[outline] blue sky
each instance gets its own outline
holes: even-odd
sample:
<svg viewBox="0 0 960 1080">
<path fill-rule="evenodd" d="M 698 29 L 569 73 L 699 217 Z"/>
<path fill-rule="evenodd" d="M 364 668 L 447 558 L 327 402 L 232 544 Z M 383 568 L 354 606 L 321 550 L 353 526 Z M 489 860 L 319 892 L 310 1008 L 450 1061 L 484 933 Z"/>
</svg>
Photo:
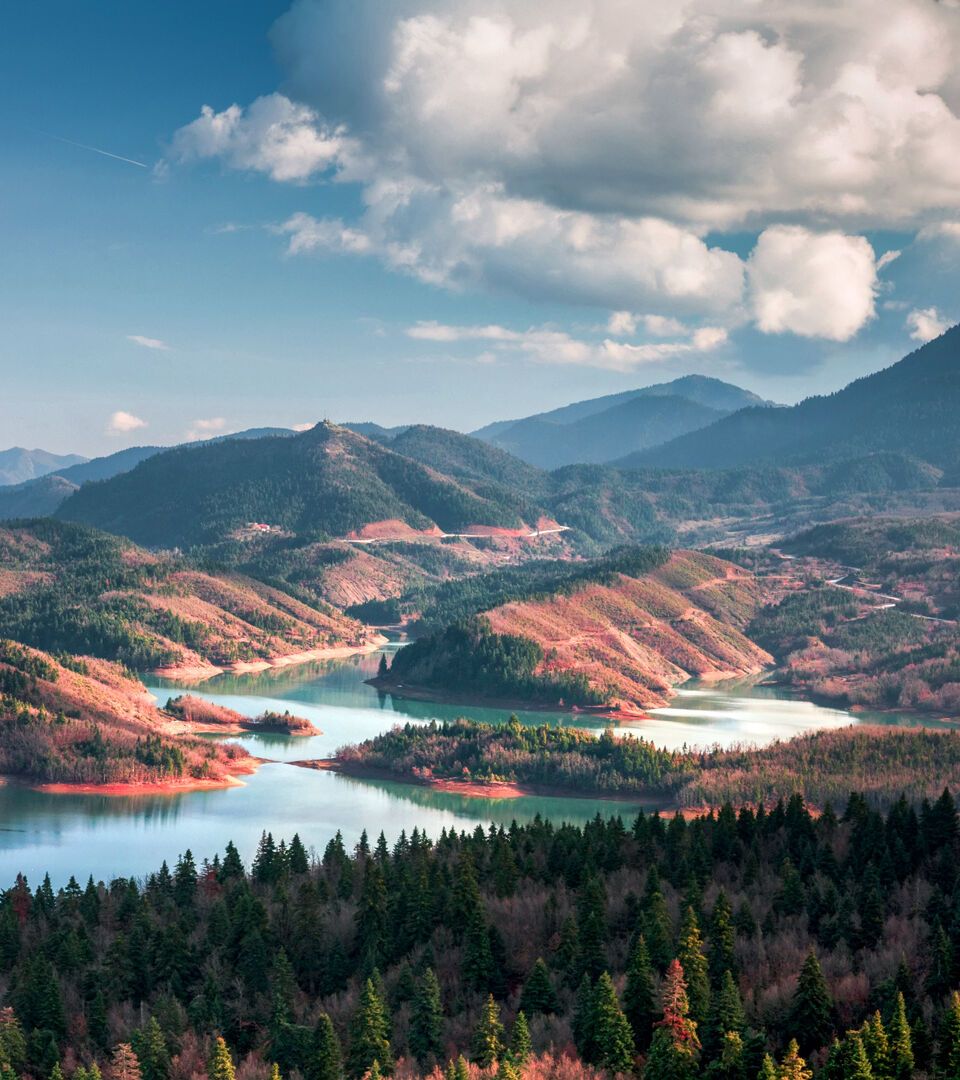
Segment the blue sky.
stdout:
<svg viewBox="0 0 960 1080">
<path fill-rule="evenodd" d="M 958 316 L 956 255 L 960 249 L 957 12 L 942 5 L 898 2 L 887 23 L 850 7 L 849 25 L 832 25 L 826 43 L 809 18 L 783 24 L 779 5 L 758 3 L 748 24 L 735 14 L 684 25 L 698 5 L 596 3 L 589 19 L 572 1 L 432 4 L 425 0 L 157 3 L 83 5 L 39 0 L 8 10 L 0 52 L 0 375 L 0 442 L 91 454 L 266 424 L 292 426 L 321 419 L 429 422 L 468 430 L 494 420 L 700 370 L 785 402 L 832 389 L 899 358 Z M 143 168 L 71 143 L 142 162 Z"/>
</svg>

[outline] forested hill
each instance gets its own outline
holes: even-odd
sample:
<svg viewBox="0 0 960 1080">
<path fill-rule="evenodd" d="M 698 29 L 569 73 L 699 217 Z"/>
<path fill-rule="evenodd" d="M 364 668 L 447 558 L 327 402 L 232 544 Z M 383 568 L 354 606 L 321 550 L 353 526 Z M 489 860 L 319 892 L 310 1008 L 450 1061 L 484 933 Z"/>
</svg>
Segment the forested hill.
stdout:
<svg viewBox="0 0 960 1080">
<path fill-rule="evenodd" d="M 762 462 L 788 464 L 854 457 L 877 450 L 906 453 L 956 474 L 960 459 L 960 327 L 954 327 L 889 368 L 858 380 L 831 396 L 811 398 L 791 408 L 754 408 L 742 410 L 705 428 L 638 455 L 636 464 L 684 468 L 726 468 Z"/>
<path fill-rule="evenodd" d="M 455 480 L 345 428 L 321 422 L 312 430 L 293 436 L 217 442 L 198 447 L 177 448 L 144 461 L 129 473 L 79 489 L 57 512 L 60 517 L 93 525 L 153 547 L 188 547 L 219 542 L 249 522 L 260 522 L 301 535 L 343 536 L 372 523 L 394 521 L 413 530 L 461 531 L 472 525 L 513 528 L 521 525 L 528 502 L 515 492 L 488 483 L 480 495 L 462 480 Z"/>
<path fill-rule="evenodd" d="M 399 651 L 380 683 L 415 697 L 422 689 L 549 705 L 594 706 L 635 712 L 666 703 L 671 687 L 693 676 L 750 674 L 762 670 L 772 657 L 748 640 L 742 631 L 763 602 L 763 591 L 751 574 L 727 562 L 701 553 L 654 550 L 578 566 L 568 580 L 536 576 L 537 567 L 528 567 L 515 577 L 502 573 L 436 589 L 430 620 L 446 612 L 452 617 L 450 624 Z"/>
<path fill-rule="evenodd" d="M 66 885 L 11 879 L 0 904 L 0 966 L 8 991 L 0 1018 L 0 1062 L 5 1076 L 175 1080 L 363 1079 L 500 1080 L 811 1080 L 900 1080 L 953 1080 L 960 1055 L 960 1002 L 954 958 L 960 951 L 956 901 L 960 827 L 954 800 L 946 794 L 917 808 L 902 800 L 882 815 L 858 795 L 814 818 L 800 800 L 695 817 L 598 818 L 582 828 L 543 821 L 429 838 L 416 830 L 390 844 L 363 837 L 351 851 L 341 837 L 293 836 L 288 843 L 265 834 L 249 870 L 232 844 L 211 860 L 188 852 L 145 879 Z"/>
<path fill-rule="evenodd" d="M 240 574 L 203 573 L 183 558 L 155 555 L 122 540 L 84 526 L 46 519 L 0 525 L 0 635 L 41 649 L 117 660 L 136 670 L 179 667 L 215 669 L 329 647 L 360 646 L 375 636 L 356 622 L 321 602 L 303 603 L 294 596 Z"/>
</svg>

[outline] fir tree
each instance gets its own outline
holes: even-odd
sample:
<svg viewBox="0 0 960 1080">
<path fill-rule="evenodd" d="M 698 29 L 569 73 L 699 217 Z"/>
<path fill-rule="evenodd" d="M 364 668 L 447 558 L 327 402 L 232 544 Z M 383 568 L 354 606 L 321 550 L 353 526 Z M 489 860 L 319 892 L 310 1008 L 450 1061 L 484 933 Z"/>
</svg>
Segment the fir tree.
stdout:
<svg viewBox="0 0 960 1080">
<path fill-rule="evenodd" d="M 954 991 L 940 1024 L 939 1031 L 938 1063 L 945 1080 L 960 1080 L 960 993 Z"/>
<path fill-rule="evenodd" d="M 644 936 L 640 934 L 635 937 L 628 962 L 623 999 L 623 1008 L 633 1031 L 636 1049 L 643 1053 L 649 1045 L 656 1016 L 656 998 L 654 989 L 653 972 Z"/>
<path fill-rule="evenodd" d="M 593 1012 L 594 990 L 589 975 L 585 974 L 580 983 L 576 996 L 571 1026 L 576 1048 L 581 1058 L 585 1061 L 590 1062 L 594 1061 L 595 1046 L 593 1024 Z"/>
<path fill-rule="evenodd" d="M 152 1017 L 135 1042 L 135 1050 L 140 1063 L 142 1080 L 169 1080 L 171 1064 L 166 1039 L 156 1017 Z"/>
<path fill-rule="evenodd" d="M 522 1069 L 528 1060 L 532 1052 L 532 1042 L 525 1014 L 521 1009 L 517 1014 L 512 1029 L 510 1042 L 509 1055 L 510 1060 L 517 1069 Z"/>
<path fill-rule="evenodd" d="M 730 1031 L 724 1035 L 719 1056 L 708 1066 L 704 1073 L 706 1080 L 746 1080 L 745 1054 L 742 1036 L 738 1032 Z"/>
<path fill-rule="evenodd" d="M 409 1047 L 415 1058 L 422 1067 L 427 1068 L 443 1053 L 443 1013 L 439 983 L 432 968 L 427 968 L 420 980 L 414 997 L 410 1023 L 409 1040 Z"/>
<path fill-rule="evenodd" d="M 677 959 L 682 966 L 686 982 L 690 1017 L 700 1025 L 705 1021 L 709 1007 L 710 991 L 707 960 L 703 952 L 702 938 L 694 909 L 688 906 L 683 918 L 677 944 Z"/>
<path fill-rule="evenodd" d="M 359 1005 L 350 1027 L 350 1037 L 347 1070 L 348 1076 L 358 1079 L 363 1077 L 376 1060 L 380 1068 L 385 1074 L 393 1071 L 393 1059 L 389 1039 L 389 1021 L 383 999 L 373 979 L 368 978 L 361 993 Z"/>
<path fill-rule="evenodd" d="M 848 1032 L 844 1039 L 833 1044 L 823 1071 L 823 1080 L 874 1080 L 872 1069 L 859 1033 L 855 1032 Z"/>
<path fill-rule="evenodd" d="M 504 1047 L 503 1043 L 504 1029 L 500 1019 L 500 1010 L 491 993 L 482 1008 L 480 1019 L 474 1033 L 471 1051 L 471 1059 L 482 1068 L 489 1068 L 493 1062 L 502 1059 Z"/>
<path fill-rule="evenodd" d="M 709 932 L 710 943 L 708 953 L 710 978 L 714 984 L 718 983 L 727 969 L 735 974 L 737 970 L 734 951 L 735 945 L 735 934 L 732 909 L 725 892 L 721 890 L 718 894 L 710 919 Z"/>
<path fill-rule="evenodd" d="M 329 1015 L 324 1012 L 319 1015 L 313 1034 L 312 1049 L 306 1070 L 307 1080 L 340 1080 L 342 1073 L 342 1055 L 339 1040 Z"/>
<path fill-rule="evenodd" d="M 444 1074 L 446 1080 L 470 1080 L 469 1068 L 466 1059 L 461 1055 L 455 1061 L 450 1059 Z"/>
<path fill-rule="evenodd" d="M 887 1030 L 889 1045 L 889 1060 L 890 1074 L 893 1080 L 910 1080 L 915 1065 L 912 1041 L 912 1032 L 906 1016 L 905 998 L 902 991 L 898 991 L 895 1001 L 892 1015 Z"/>
<path fill-rule="evenodd" d="M 790 1011 L 790 1030 L 796 1033 L 801 1050 L 805 1053 L 820 1048 L 826 1044 L 833 1032 L 833 1003 L 818 960 L 812 949 L 804 961 Z"/>
<path fill-rule="evenodd" d="M 207 1074 L 209 1080 L 235 1080 L 235 1069 L 230 1052 L 222 1036 L 217 1036 L 213 1052 L 208 1063 Z"/>
<path fill-rule="evenodd" d="M 887 1080 L 890 1076 L 890 1050 L 889 1041 L 879 1011 L 877 1011 L 866 1019 L 859 1032 L 860 1037 L 875 1080 Z"/>
<path fill-rule="evenodd" d="M 650 959 L 655 968 L 661 972 L 665 971 L 673 957 L 672 942 L 673 937 L 668 909 L 660 886 L 659 877 L 654 865 L 649 871 L 643 903 L 642 932 L 645 938 Z"/>
<path fill-rule="evenodd" d="M 560 1003 L 546 964 L 542 958 L 538 958 L 534 965 L 522 991 L 519 1006 L 530 1017 L 540 1014 L 554 1014 L 560 1012 Z"/>
<path fill-rule="evenodd" d="M 604 971 L 599 978 L 593 993 L 592 1024 L 594 1050 L 593 1063 L 613 1073 L 629 1071 L 632 1067 L 633 1051 L 633 1035 L 628 1021 L 620 1007 L 613 983 L 608 973 Z"/>
<path fill-rule="evenodd" d="M 662 1018 L 656 1027 L 643 1075 L 650 1080 L 692 1080 L 698 1075 L 698 1061 L 700 1046 L 695 1023 L 688 1016 L 689 1009 L 682 966 L 674 959 L 668 968 L 662 992 Z"/>
</svg>

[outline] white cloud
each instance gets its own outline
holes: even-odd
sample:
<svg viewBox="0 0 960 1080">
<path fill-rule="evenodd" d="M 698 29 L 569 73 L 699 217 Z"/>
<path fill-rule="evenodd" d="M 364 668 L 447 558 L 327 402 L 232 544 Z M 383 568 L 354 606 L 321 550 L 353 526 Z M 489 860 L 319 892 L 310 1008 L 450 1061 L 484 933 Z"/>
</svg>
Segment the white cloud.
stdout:
<svg viewBox="0 0 960 1080">
<path fill-rule="evenodd" d="M 453 343 L 476 341 L 491 343 L 495 351 L 482 354 L 480 360 L 489 363 L 500 353 L 513 351 L 537 362 L 546 364 L 587 366 L 619 371 L 629 371 L 644 364 L 665 361 L 678 356 L 709 352 L 721 347 L 727 340 L 727 331 L 718 327 L 702 327 L 693 332 L 686 340 L 678 341 L 631 344 L 607 338 L 597 342 L 580 339 L 550 327 L 536 327 L 521 331 L 513 330 L 497 324 L 466 326 L 449 325 L 430 321 L 418 323 L 406 330 L 407 335 L 413 339 L 437 343 Z"/>
<path fill-rule="evenodd" d="M 877 260 L 876 265 L 876 269 L 878 273 L 886 267 L 896 261 L 903 253 L 899 250 L 888 250 L 881 255 Z"/>
<path fill-rule="evenodd" d="M 146 421 L 128 412 L 120 410 L 113 413 L 108 422 L 105 432 L 110 435 L 120 435 L 132 432 L 147 426 Z"/>
<path fill-rule="evenodd" d="M 185 436 L 185 441 L 195 441 L 211 437 L 224 431 L 226 424 L 225 418 L 219 417 L 193 420 Z"/>
<path fill-rule="evenodd" d="M 848 341 L 875 314 L 876 262 L 872 247 L 864 238 L 835 232 L 815 233 L 799 226 L 774 226 L 762 232 L 748 261 L 750 303 L 758 328 L 765 333 L 791 332 L 804 337 L 819 337 L 837 341 Z"/>
<path fill-rule="evenodd" d="M 310 430 L 317 425 L 315 421 L 311 421 L 292 425 L 292 430 L 299 432 L 304 432 Z"/>
<path fill-rule="evenodd" d="M 218 112 L 209 107 L 173 137 L 170 160 L 212 159 L 294 184 L 324 176 L 359 185 L 364 209 L 356 222 L 298 213 L 279 226 L 290 254 L 335 253 L 372 255 L 397 271 L 449 289 L 483 288 L 539 300 L 600 306 L 612 312 L 611 337 L 678 336 L 677 320 L 689 317 L 732 328 L 751 312 L 761 330 L 846 341 L 873 315 L 876 274 L 895 258 L 893 251 L 876 258 L 859 232 L 871 227 L 927 229 L 960 215 L 960 22 L 953 7 L 924 0 L 795 0 L 686 0 L 502 1 L 493 8 L 482 0 L 390 0 L 297 0 L 272 32 L 290 97 L 274 94 Z M 723 233 L 748 230 L 761 234 L 750 264 L 724 246 Z M 650 318 L 667 320 L 658 332 Z"/>
<path fill-rule="evenodd" d="M 921 342 L 926 342 L 940 336 L 951 326 L 951 322 L 940 314 L 935 306 L 923 309 L 914 309 L 909 312 L 906 318 L 906 326 L 910 331 L 911 339 Z"/>
<path fill-rule="evenodd" d="M 170 351 L 170 346 L 162 340 L 137 334 L 127 335 L 127 340 L 141 347 L 153 350 L 162 351 Z"/>
<path fill-rule="evenodd" d="M 636 332 L 637 324 L 637 317 L 628 311 L 617 311 L 611 313 L 607 324 L 607 332 L 616 337 L 627 336 L 631 336 Z"/>
<path fill-rule="evenodd" d="M 220 112 L 205 104 L 198 118 L 175 133 L 171 149 L 172 159 L 183 162 L 201 159 L 220 159 L 232 168 L 261 172 L 278 181 L 302 182 L 334 166 L 345 149 L 344 132 L 323 124 L 313 109 L 293 102 L 279 93 L 257 98 L 246 110 L 235 104 Z"/>
</svg>

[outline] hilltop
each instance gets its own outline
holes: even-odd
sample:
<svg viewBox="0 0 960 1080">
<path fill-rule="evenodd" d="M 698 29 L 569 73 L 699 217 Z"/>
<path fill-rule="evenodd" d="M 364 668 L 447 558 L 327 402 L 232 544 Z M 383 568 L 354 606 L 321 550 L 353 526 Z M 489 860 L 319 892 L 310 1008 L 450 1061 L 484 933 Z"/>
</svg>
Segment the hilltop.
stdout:
<svg viewBox="0 0 960 1080">
<path fill-rule="evenodd" d="M 75 454 L 59 455 L 40 449 L 29 450 L 21 447 L 13 447 L 0 452 L 0 485 L 15 485 L 47 475 L 65 467 L 74 466 L 84 463 L 87 459 Z"/>
<path fill-rule="evenodd" d="M 946 471 L 954 484 L 960 473 L 960 326 L 954 327 L 885 370 L 860 378 L 835 394 L 808 399 L 791 408 L 748 408 L 720 420 L 701 431 L 690 433 L 637 456 L 635 463 L 662 467 L 720 469 L 760 463 L 799 464 L 856 457 L 879 451 L 907 454 Z"/>
<path fill-rule="evenodd" d="M 490 591 L 496 603 L 486 607 L 481 600 L 445 628 L 432 632 L 396 654 L 389 672 L 377 684 L 416 698 L 421 691 L 470 695 L 535 704 L 590 707 L 630 714 L 667 703 L 672 687 L 695 675 L 702 677 L 732 676 L 758 672 L 771 661 L 770 655 L 747 639 L 742 631 L 763 602 L 763 591 L 752 574 L 723 560 L 693 552 L 667 552 L 654 549 L 620 561 L 598 560 L 596 567 L 583 566 L 549 585 L 541 574 L 524 589 L 522 581 L 507 582 Z M 458 611 L 448 600 L 447 611 Z"/>
<path fill-rule="evenodd" d="M 224 668 L 252 668 L 374 647 L 380 638 L 327 604 L 307 603 L 284 591 L 242 574 L 205 571 L 183 558 L 147 552 L 127 541 L 82 526 L 46 519 L 13 523 L 0 528 L 0 635 L 40 649 L 117 660 L 136 670 L 188 671 L 206 676 Z"/>
<path fill-rule="evenodd" d="M 490 443 L 532 464 L 549 469 L 574 464 L 609 462 L 635 451 L 658 445 L 685 433 L 705 427 L 722 417 L 742 408 L 769 404 L 751 392 L 710 377 L 689 375 L 664 383 L 578 402 L 517 420 L 495 422 L 472 433 L 474 437 Z"/>
<path fill-rule="evenodd" d="M 57 510 L 60 518 L 94 525 L 152 547 L 189 547 L 220 542 L 252 520 L 303 536 L 338 537 L 361 534 L 365 528 L 387 522 L 387 532 L 436 534 L 462 532 L 473 526 L 514 529 L 522 528 L 527 504 L 516 492 L 487 485 L 483 493 L 345 428 L 324 422 L 302 434 L 220 442 L 174 449 L 141 462 L 134 470 L 102 483 L 84 485 Z"/>
</svg>

